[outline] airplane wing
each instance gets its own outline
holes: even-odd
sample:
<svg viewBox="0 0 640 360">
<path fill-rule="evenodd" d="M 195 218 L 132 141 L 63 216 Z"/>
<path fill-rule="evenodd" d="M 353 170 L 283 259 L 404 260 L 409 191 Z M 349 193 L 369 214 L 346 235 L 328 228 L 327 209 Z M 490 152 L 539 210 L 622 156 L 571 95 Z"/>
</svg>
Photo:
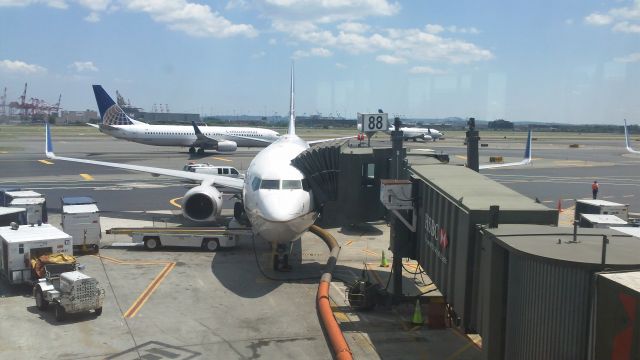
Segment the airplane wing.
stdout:
<svg viewBox="0 0 640 360">
<path fill-rule="evenodd" d="M 318 144 L 331 141 L 335 141 L 351 139 L 355 139 L 357 137 L 355 136 L 350 136 L 346 137 L 334 138 L 329 139 L 325 139 L 317 140 L 307 141 L 307 144 L 311 146 L 312 145 Z"/>
<path fill-rule="evenodd" d="M 640 151 L 636 150 L 635 150 L 630 146 L 629 135 L 628 136 L 627 122 L 625 118 L 624 123 L 625 141 L 627 151 L 631 153 L 638 154 L 640 154 Z"/>
<path fill-rule="evenodd" d="M 197 181 L 212 181 L 212 185 L 216 185 L 241 190 L 245 184 L 243 179 L 197 173 L 185 171 L 160 168 L 146 166 L 116 163 L 56 156 L 53 151 L 53 146 L 51 138 L 51 134 L 49 124 L 45 124 L 45 153 L 48 158 L 55 160 L 65 161 L 89 164 L 140 172 L 148 173 L 157 176 L 161 175 Z"/>
<path fill-rule="evenodd" d="M 531 130 L 529 130 L 527 140 L 524 156 L 524 159 L 518 162 L 507 163 L 499 164 L 492 164 L 480 165 L 478 169 L 490 169 L 506 167 L 510 167 L 531 164 L 532 160 L 531 154 L 532 134 Z"/>
<path fill-rule="evenodd" d="M 87 123 L 85 124 L 95 128 L 99 129 L 99 125 L 90 123 Z"/>
<path fill-rule="evenodd" d="M 215 146 L 221 141 L 226 141 L 226 139 L 220 139 L 203 134 L 197 125 L 192 120 L 192 125 L 194 129 L 197 138 L 195 142 L 194 142 L 192 146 L 197 147 L 207 147 L 207 145 L 211 145 Z M 224 136 L 239 139 L 252 140 L 262 142 L 266 144 L 272 143 L 272 141 L 260 138 L 255 137 L 227 134 Z"/>
</svg>

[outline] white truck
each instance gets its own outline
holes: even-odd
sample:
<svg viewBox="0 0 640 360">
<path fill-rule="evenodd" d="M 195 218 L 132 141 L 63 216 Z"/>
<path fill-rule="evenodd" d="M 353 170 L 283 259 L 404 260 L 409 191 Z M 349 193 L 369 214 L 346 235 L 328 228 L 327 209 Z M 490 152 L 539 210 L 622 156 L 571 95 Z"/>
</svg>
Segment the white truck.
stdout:
<svg viewBox="0 0 640 360">
<path fill-rule="evenodd" d="M 102 307 L 105 295 L 105 291 L 100 285 L 97 280 L 77 270 L 77 266 L 75 262 L 71 264 L 50 264 L 44 265 L 46 276 L 42 278 L 34 285 L 33 292 L 37 308 L 43 311 L 47 310 L 49 304 L 53 304 L 55 311 L 55 317 L 57 321 L 63 321 L 67 314 L 94 311 L 95 316 L 100 316 L 102 312 Z"/>
<path fill-rule="evenodd" d="M 64 231 L 72 236 L 74 249 L 89 249 L 94 252 L 98 252 L 102 236 L 99 210 L 94 199 L 87 197 L 64 197 L 61 199 L 62 207 L 61 225 Z"/>
<path fill-rule="evenodd" d="M 35 280 L 32 275 L 32 269 L 31 260 L 43 254 L 61 253 L 72 254 L 72 246 L 73 242 L 71 236 L 56 228 L 49 224 L 33 225 L 21 225 L 13 224 L 12 226 L 0 227 L 0 275 L 8 280 L 9 284 L 30 284 Z"/>
</svg>

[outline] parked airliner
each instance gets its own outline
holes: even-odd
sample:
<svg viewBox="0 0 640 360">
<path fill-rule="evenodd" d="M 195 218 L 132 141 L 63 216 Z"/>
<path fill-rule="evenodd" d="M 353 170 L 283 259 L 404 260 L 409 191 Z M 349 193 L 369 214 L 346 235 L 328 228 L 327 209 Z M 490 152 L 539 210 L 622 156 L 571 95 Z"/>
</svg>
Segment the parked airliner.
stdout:
<svg viewBox="0 0 640 360">
<path fill-rule="evenodd" d="M 410 140 L 416 141 L 418 138 L 424 141 L 428 141 L 432 140 L 435 141 L 443 137 L 445 135 L 439 131 L 435 129 L 426 128 L 404 127 L 399 128 L 403 133 L 403 138 L 405 141 Z M 386 133 L 390 133 L 395 130 L 392 126 Z"/>
<path fill-rule="evenodd" d="M 515 166 L 526 165 L 530 164 L 532 161 L 532 132 L 530 129 L 528 132 L 523 160 L 516 162 L 506 163 L 490 164 L 480 165 L 478 169 L 489 169 Z"/>
<path fill-rule="evenodd" d="M 182 200 L 183 215 L 190 220 L 200 222 L 212 222 L 219 216 L 222 208 L 222 195 L 216 186 L 242 190 L 242 204 L 236 209 L 245 212 L 255 237 L 272 243 L 274 251 L 274 269 L 289 269 L 287 248 L 292 248 L 288 244 L 297 239 L 314 223 L 318 215 L 315 208 L 311 190 L 303 185 L 304 175 L 296 168 L 291 165 L 291 160 L 307 149 L 311 144 L 338 139 L 319 140 L 306 142 L 295 134 L 294 80 L 292 66 L 291 73 L 290 115 L 287 135 L 281 136 L 274 142 L 259 152 L 249 165 L 244 179 L 160 168 L 56 156 L 53 151 L 50 129 L 46 124 L 46 156 L 51 159 L 97 165 L 199 181 L 200 185 L 187 191 Z M 195 134 L 199 129 L 194 123 L 193 128 Z"/>
<path fill-rule="evenodd" d="M 624 123 L 625 141 L 627 151 L 631 153 L 638 154 L 640 154 L 640 151 L 636 150 L 633 149 L 630 144 L 627 126 L 627 122 L 625 118 Z"/>
<path fill-rule="evenodd" d="M 189 147 L 189 153 L 196 153 L 203 154 L 206 149 L 215 150 L 219 152 L 233 152 L 239 147 L 265 147 L 279 139 L 279 134 L 273 130 L 250 127 L 228 127 L 212 126 L 202 127 L 201 136 L 197 135 L 192 126 L 184 125 L 154 125 L 135 120 L 128 116 L 112 99 L 100 85 L 92 85 L 102 121 L 101 125 L 87 124 L 97 128 L 102 132 L 116 138 L 149 145 Z"/>
</svg>

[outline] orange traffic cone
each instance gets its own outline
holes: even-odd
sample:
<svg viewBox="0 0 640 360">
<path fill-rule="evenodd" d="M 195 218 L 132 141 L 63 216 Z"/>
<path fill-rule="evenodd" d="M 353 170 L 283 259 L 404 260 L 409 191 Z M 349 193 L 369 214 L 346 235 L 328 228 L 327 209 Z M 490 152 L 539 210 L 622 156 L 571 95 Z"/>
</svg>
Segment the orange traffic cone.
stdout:
<svg viewBox="0 0 640 360">
<path fill-rule="evenodd" d="M 559 199 L 558 198 L 557 209 L 559 213 L 562 212 L 563 212 L 562 205 L 562 201 L 563 200 Z"/>
</svg>

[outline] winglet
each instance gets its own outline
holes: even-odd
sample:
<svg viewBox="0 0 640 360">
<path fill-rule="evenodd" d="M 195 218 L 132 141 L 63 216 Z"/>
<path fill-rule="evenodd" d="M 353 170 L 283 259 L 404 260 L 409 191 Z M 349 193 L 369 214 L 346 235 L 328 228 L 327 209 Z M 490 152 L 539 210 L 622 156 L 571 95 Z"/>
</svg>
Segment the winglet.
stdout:
<svg viewBox="0 0 640 360">
<path fill-rule="evenodd" d="M 295 135 L 295 112 L 294 89 L 294 64 L 293 61 L 291 67 L 290 100 L 290 116 L 288 130 L 288 134 L 293 135 Z"/>
<path fill-rule="evenodd" d="M 53 146 L 51 138 L 51 133 L 50 126 L 46 121 L 45 123 L 45 155 L 49 158 L 54 158 L 55 156 L 54 152 L 53 151 Z"/>
<path fill-rule="evenodd" d="M 636 154 L 640 154 L 640 151 L 635 150 L 632 148 L 630 143 L 626 119 L 625 118 L 624 122 L 625 142 L 626 148 L 628 152 Z"/>
<path fill-rule="evenodd" d="M 532 152 L 531 154 L 532 146 L 532 131 L 533 130 L 529 129 L 528 134 L 526 146 L 524 155 L 524 159 L 526 163 L 530 163 L 532 160 Z"/>
</svg>

